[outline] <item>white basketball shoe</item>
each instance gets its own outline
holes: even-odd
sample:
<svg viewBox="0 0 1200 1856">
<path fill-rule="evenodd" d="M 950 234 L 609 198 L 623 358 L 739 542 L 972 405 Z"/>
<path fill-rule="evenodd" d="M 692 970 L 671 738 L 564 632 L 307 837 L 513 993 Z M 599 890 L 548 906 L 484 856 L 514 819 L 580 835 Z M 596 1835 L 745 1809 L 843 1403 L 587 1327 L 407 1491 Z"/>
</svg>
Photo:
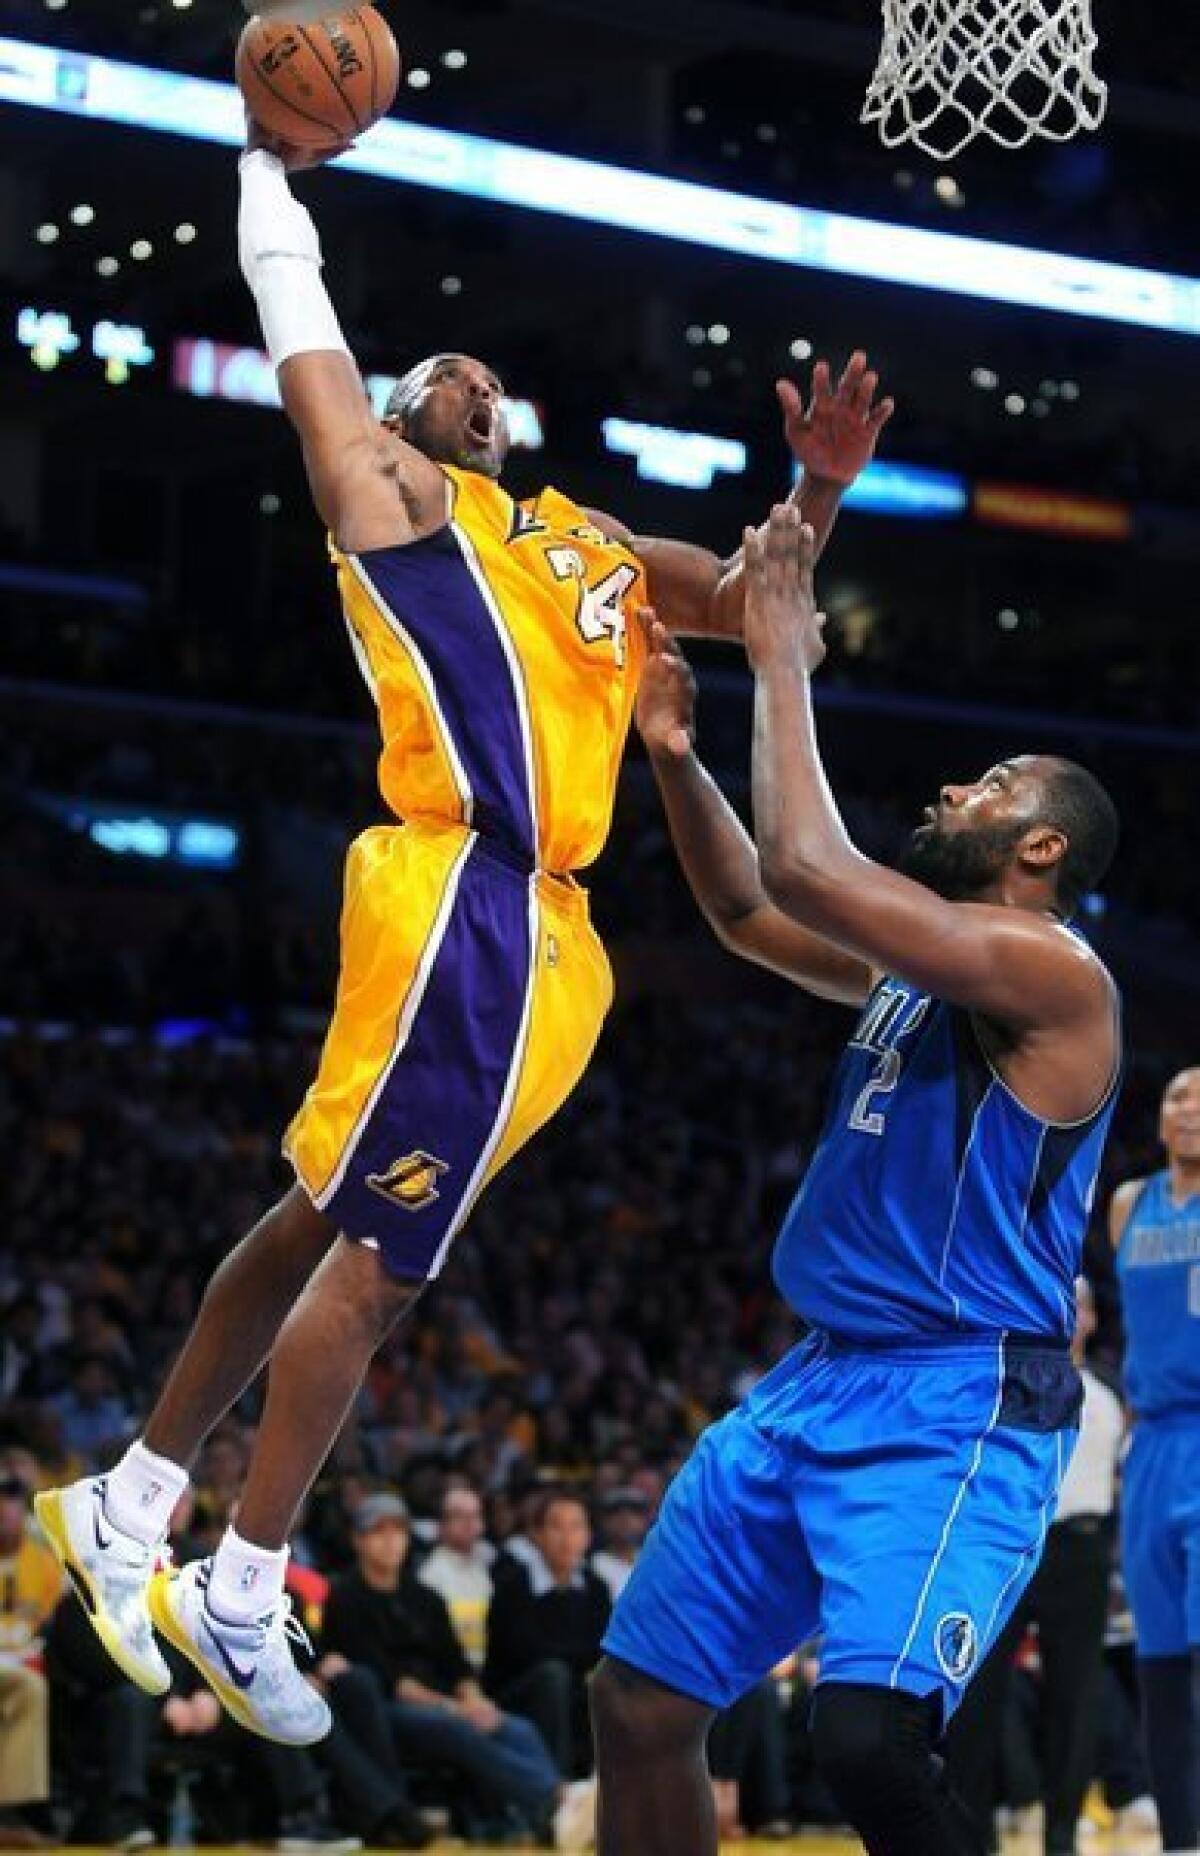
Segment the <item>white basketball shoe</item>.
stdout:
<svg viewBox="0 0 1200 1856">
<path fill-rule="evenodd" d="M 276 1607 L 248 1625 L 230 1623 L 212 1614 L 206 1601 L 212 1561 L 206 1560 L 155 1575 L 149 1593 L 150 1614 L 157 1630 L 198 1669 L 232 1718 L 252 1733 L 284 1745 L 307 1746 L 323 1739 L 330 1730 L 332 1718 L 327 1704 L 297 1669 L 290 1646 L 295 1641 L 311 1651 L 306 1632 L 292 1613 L 291 1599 L 283 1595 Z"/>
<path fill-rule="evenodd" d="M 147 1602 L 148 1588 L 157 1563 L 170 1552 L 165 1545 L 149 1546 L 120 1531 L 109 1519 L 104 1508 L 105 1481 L 101 1478 L 85 1478 L 63 1488 L 44 1491 L 34 1496 L 34 1510 L 46 1538 L 82 1603 L 95 1632 L 118 1667 L 136 1686 L 153 1695 L 164 1695 L 171 1687 L 170 1671 L 155 1642 Z"/>
</svg>

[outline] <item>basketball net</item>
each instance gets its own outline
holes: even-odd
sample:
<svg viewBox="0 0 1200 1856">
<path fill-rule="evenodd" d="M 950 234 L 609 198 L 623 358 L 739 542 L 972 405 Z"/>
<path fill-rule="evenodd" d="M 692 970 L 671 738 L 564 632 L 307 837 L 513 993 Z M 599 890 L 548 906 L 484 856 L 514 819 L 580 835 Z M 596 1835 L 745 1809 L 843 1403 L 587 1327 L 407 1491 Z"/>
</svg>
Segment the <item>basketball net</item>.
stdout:
<svg viewBox="0 0 1200 1856">
<path fill-rule="evenodd" d="M 1095 130 L 1104 116 L 1108 87 L 1093 73 L 1092 58 L 1098 42 L 1092 25 L 1090 0 L 883 0 L 884 36 L 879 62 L 869 86 L 861 120 L 876 123 L 886 147 L 911 143 L 940 161 L 952 158 L 978 136 L 988 137 L 1008 148 L 1018 148 L 1036 137 L 1064 142 L 1082 129 Z"/>
</svg>

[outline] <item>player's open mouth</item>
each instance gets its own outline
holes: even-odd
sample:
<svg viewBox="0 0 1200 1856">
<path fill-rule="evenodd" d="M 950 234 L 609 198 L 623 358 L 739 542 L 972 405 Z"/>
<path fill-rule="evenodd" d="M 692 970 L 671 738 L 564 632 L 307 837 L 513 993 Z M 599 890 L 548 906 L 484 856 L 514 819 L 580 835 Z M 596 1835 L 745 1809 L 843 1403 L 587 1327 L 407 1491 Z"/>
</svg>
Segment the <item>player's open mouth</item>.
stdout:
<svg viewBox="0 0 1200 1856">
<path fill-rule="evenodd" d="M 468 436 L 478 445 L 485 446 L 491 443 L 494 426 L 493 416 L 489 409 L 477 409 L 470 417 L 467 423 Z"/>
</svg>

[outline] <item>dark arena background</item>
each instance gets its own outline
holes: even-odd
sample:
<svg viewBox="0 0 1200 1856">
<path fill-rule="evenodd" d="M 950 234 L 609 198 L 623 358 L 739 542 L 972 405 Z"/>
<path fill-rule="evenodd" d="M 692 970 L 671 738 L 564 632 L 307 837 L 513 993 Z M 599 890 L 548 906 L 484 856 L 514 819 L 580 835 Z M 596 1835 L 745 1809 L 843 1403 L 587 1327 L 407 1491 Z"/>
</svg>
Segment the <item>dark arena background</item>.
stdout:
<svg viewBox="0 0 1200 1856">
<path fill-rule="evenodd" d="M 1200 1061 L 1200 497 L 1200 280 L 1194 183 L 1200 151 L 1200 39 L 1190 7 L 1101 0 L 1096 19 L 1109 111 L 1099 132 L 1010 152 L 980 141 L 941 165 L 858 122 L 880 30 L 867 0 L 386 0 L 406 73 L 392 114 L 345 163 L 294 180 L 321 231 L 328 287 L 377 404 L 409 364 L 435 350 L 479 355 L 503 375 L 516 444 L 504 481 L 519 496 L 550 482 L 645 534 L 680 536 L 727 553 L 793 482 L 773 384 L 864 348 L 897 406 L 873 466 L 848 497 L 817 578 L 831 645 L 815 689 L 821 746 L 853 839 L 890 860 L 941 786 L 1024 749 L 1077 757 L 1109 786 L 1124 820 L 1117 863 L 1080 921 L 1124 988 L 1129 1069 L 1088 1238 L 1096 1375 L 1120 1389 L 1123 1339 L 1105 1218 L 1113 1184 L 1159 1165 L 1157 1104 L 1168 1077 Z M 417 1831 L 491 1848 L 524 1832 L 420 1757 L 366 1779 L 332 1751 L 281 1753 L 217 1723 L 194 1684 L 163 1707 L 110 1680 L 24 1515 L 33 1491 L 107 1466 L 137 1431 L 215 1265 L 289 1181 L 278 1138 L 310 1081 L 334 989 L 342 859 L 350 837 L 379 818 L 374 715 L 346 641 L 325 544 L 237 262 L 232 48 L 244 18 L 230 0 L 0 0 L 0 1632 L 0 1845 L 264 1842 L 281 1850 L 417 1847 Z M 380 1353 L 292 1543 L 297 1599 L 315 1636 L 328 1582 L 355 1562 L 355 1507 L 395 1491 L 407 1502 L 413 1564 L 458 1517 L 471 1569 L 545 1519 L 546 1492 L 569 1492 L 581 1567 L 566 1584 L 604 1605 L 694 1439 L 790 1347 L 799 1329 L 769 1283 L 772 1240 L 814 1142 L 847 1017 L 732 959 L 709 933 L 677 871 L 646 756 L 633 738 L 608 850 L 585 876 L 619 989 L 594 1065 L 568 1105 L 485 1197 L 438 1284 Z M 807 1645 L 715 1733 L 710 1753 L 725 1830 L 810 1850 L 857 1849 L 811 1769 L 806 1710 L 820 1645 Z M 1079 1849 L 1158 1850 L 1130 1627 L 1115 1544 L 1102 1687 Z M 1020 1637 L 994 1781 L 1002 1848 L 1040 1851 L 1046 1740 L 1038 1632 Z M 728 794 L 748 814 L 752 682 L 740 647 L 698 644 L 699 746 Z M 206 1445 L 179 1532 L 209 1550 L 229 1519 L 262 1405 L 253 1388 Z M 1 1685 L 14 1662 L 44 1677 L 49 1784 Z M 579 1702 L 600 1629 L 578 1612 L 567 1658 Z M 482 1656 L 486 1584 L 458 1595 L 453 1618 Z M 577 1719 L 564 1776 L 585 1780 L 589 1753 Z"/>
</svg>

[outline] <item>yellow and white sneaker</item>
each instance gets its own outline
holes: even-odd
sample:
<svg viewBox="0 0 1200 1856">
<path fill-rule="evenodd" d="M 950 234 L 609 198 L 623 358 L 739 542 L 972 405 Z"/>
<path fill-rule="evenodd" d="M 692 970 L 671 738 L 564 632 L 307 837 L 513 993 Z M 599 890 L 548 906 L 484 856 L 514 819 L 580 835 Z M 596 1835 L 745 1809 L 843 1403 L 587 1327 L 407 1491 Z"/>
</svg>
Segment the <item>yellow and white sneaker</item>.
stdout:
<svg viewBox="0 0 1200 1856">
<path fill-rule="evenodd" d="M 34 1510 L 46 1539 L 63 1568 L 107 1652 L 130 1681 L 152 1696 L 166 1694 L 171 1686 L 171 1673 L 154 1639 L 147 1602 L 148 1586 L 164 1547 L 150 1547 L 117 1529 L 104 1511 L 104 1478 L 85 1478 L 63 1488 L 44 1491 L 34 1496 Z"/>
<path fill-rule="evenodd" d="M 197 1668 L 232 1718 L 252 1733 L 284 1745 L 307 1746 L 323 1739 L 330 1730 L 332 1718 L 327 1704 L 296 1667 L 290 1646 L 295 1641 L 311 1651 L 306 1632 L 292 1613 L 291 1599 L 283 1595 L 276 1607 L 248 1625 L 230 1623 L 212 1614 L 207 1603 L 211 1559 L 154 1575 L 149 1592 L 149 1610 L 156 1629 Z"/>
</svg>

